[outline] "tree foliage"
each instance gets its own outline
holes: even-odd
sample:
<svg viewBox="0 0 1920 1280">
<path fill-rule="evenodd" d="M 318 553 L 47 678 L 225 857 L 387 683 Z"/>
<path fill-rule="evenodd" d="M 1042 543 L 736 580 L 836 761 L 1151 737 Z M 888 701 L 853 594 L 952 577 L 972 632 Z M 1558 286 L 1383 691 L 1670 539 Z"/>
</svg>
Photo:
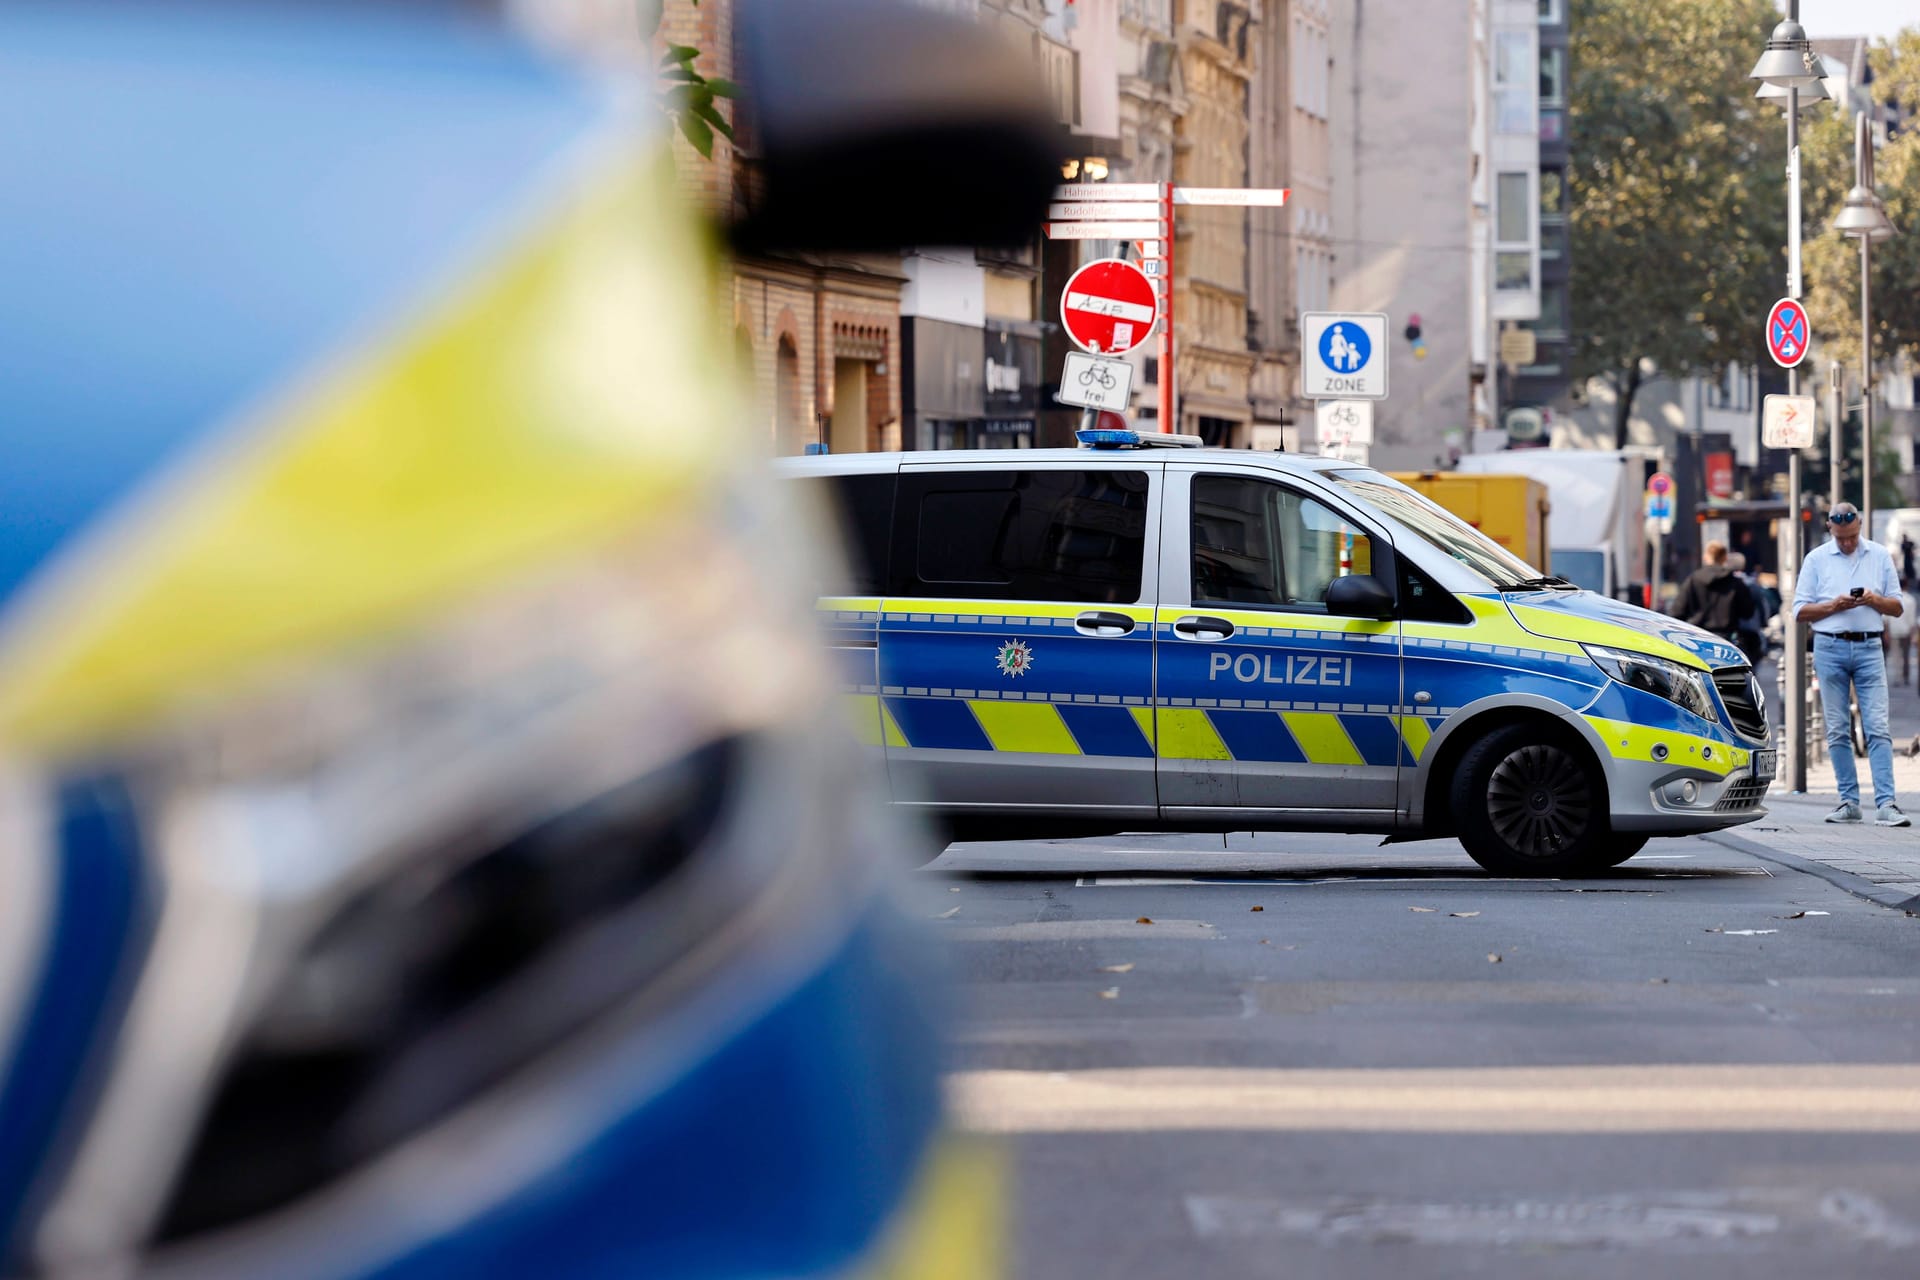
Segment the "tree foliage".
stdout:
<svg viewBox="0 0 1920 1280">
<path fill-rule="evenodd" d="M 1648 376 L 1682 376 L 1760 357 L 1760 320 L 1784 288 L 1786 236 L 1785 131 L 1780 110 L 1756 101 L 1747 72 L 1780 14 L 1769 0 L 1573 0 L 1570 10 L 1570 160 L 1571 308 L 1577 334 L 1572 371 L 1576 378 L 1606 377 L 1617 392 L 1615 438 L 1622 439 L 1635 395 Z"/>
<path fill-rule="evenodd" d="M 1822 354 L 1857 369 L 1859 358 L 1859 243 L 1830 229 L 1855 178 L 1854 125 L 1850 115 L 1822 110 L 1817 125 L 1803 133 L 1802 148 L 1807 181 L 1804 263 L 1808 309 Z M 1911 123 L 1878 150 L 1874 160 L 1876 185 L 1898 234 L 1871 247 L 1874 354 L 1877 367 L 1884 369 L 1897 348 L 1920 357 L 1920 129 Z M 1870 53 L 1874 76 L 1869 88 L 1878 102 L 1904 104 L 1910 120 L 1920 108 L 1920 27 L 1906 28 L 1892 42 L 1881 41 Z"/>
<path fill-rule="evenodd" d="M 736 98 L 738 89 L 729 79 L 707 76 L 693 65 L 702 54 L 698 47 L 667 42 L 655 67 L 660 105 L 686 139 L 703 158 L 711 158 L 715 133 L 732 142 L 735 134 L 729 122 L 718 112 L 717 100 Z M 638 11 L 642 34 L 650 44 L 656 40 L 665 14 L 665 0 L 639 0 Z M 700 0 L 689 0 L 696 7 Z"/>
</svg>

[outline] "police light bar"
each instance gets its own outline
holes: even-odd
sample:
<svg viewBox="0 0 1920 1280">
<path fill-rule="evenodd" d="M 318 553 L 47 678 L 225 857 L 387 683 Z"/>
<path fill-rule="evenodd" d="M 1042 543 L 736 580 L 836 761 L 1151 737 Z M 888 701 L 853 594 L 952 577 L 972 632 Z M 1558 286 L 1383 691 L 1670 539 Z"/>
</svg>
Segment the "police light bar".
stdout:
<svg viewBox="0 0 1920 1280">
<path fill-rule="evenodd" d="M 1199 436 L 1189 434 L 1152 432 L 1142 433 L 1129 429 L 1092 428 L 1075 431 L 1076 437 L 1082 447 L 1101 449 L 1170 447 L 1202 447 L 1205 443 Z"/>
</svg>

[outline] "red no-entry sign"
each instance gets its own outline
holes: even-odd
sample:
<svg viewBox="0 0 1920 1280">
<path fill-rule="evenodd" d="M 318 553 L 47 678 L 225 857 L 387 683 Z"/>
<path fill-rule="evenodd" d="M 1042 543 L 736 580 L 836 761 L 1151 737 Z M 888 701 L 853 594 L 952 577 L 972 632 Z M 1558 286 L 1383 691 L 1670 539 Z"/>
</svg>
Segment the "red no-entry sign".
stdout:
<svg viewBox="0 0 1920 1280">
<path fill-rule="evenodd" d="M 1152 334 L 1157 313 L 1155 293 L 1151 281 L 1136 265 L 1119 259 L 1105 259 L 1086 264 L 1071 276 L 1062 295 L 1061 312 L 1066 333 L 1081 349 L 1097 354 L 1116 355 L 1128 352 Z"/>
<path fill-rule="evenodd" d="M 1779 366 L 1791 369 L 1803 360 L 1810 344 L 1808 319 L 1802 303 L 1790 298 L 1783 298 L 1774 304 L 1767 318 L 1765 335 L 1768 352 Z"/>
</svg>

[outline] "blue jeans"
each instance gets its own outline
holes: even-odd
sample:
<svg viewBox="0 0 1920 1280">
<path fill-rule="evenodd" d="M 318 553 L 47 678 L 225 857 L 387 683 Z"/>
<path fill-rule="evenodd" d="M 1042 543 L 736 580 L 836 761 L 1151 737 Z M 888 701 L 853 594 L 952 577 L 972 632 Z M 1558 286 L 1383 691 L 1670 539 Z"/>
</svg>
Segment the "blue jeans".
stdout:
<svg viewBox="0 0 1920 1280">
<path fill-rule="evenodd" d="M 1864 641 L 1833 640 L 1822 637 L 1815 639 L 1813 659 L 1819 681 L 1827 742 L 1841 800 L 1858 805 L 1861 798 L 1852 744 L 1848 691 L 1850 684 L 1857 700 L 1867 742 L 1876 807 L 1895 802 L 1887 684 L 1883 656 L 1877 637 Z"/>
</svg>

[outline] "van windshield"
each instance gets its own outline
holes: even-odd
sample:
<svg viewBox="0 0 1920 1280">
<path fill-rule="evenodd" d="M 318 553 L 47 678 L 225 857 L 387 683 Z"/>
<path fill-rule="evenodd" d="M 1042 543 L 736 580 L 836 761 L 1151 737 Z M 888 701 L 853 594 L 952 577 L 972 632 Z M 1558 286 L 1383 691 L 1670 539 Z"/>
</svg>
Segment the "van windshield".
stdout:
<svg viewBox="0 0 1920 1280">
<path fill-rule="evenodd" d="M 1539 571 L 1457 516 L 1414 491 L 1373 471 L 1327 472 L 1327 478 L 1487 580 L 1497 590 L 1523 590 L 1558 584 L 1559 580 L 1543 578 Z"/>
</svg>

